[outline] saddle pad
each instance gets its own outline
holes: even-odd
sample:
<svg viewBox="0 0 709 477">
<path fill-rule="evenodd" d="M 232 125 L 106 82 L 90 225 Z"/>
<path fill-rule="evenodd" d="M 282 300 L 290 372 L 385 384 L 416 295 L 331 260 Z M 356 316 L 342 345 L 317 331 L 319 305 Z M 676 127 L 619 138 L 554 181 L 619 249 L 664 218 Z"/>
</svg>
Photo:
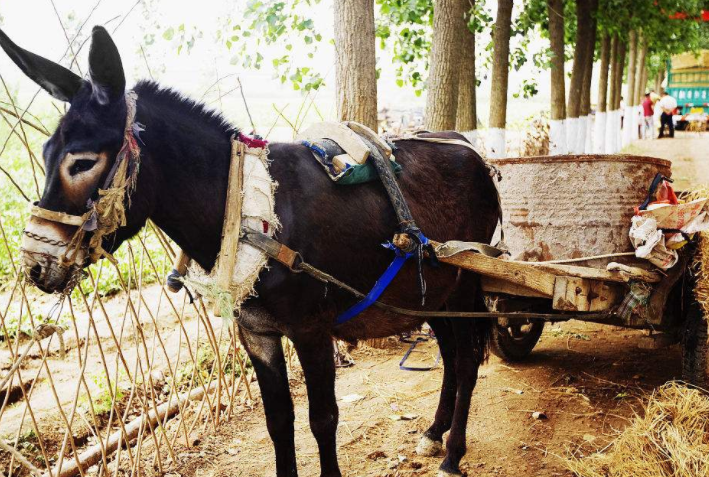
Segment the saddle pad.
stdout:
<svg viewBox="0 0 709 477">
<path fill-rule="evenodd" d="M 384 156 L 390 158 L 393 171 L 397 174 L 401 172 L 401 166 L 396 162 L 390 146 L 373 131 L 365 126 L 355 122 L 321 122 L 313 125 L 297 136 L 300 142 L 311 150 L 315 158 L 323 167 L 330 178 L 338 184 L 343 185 L 358 184 L 377 180 L 379 177 L 373 165 L 367 161 L 370 153 L 369 146 L 365 140 L 377 147 Z"/>
</svg>

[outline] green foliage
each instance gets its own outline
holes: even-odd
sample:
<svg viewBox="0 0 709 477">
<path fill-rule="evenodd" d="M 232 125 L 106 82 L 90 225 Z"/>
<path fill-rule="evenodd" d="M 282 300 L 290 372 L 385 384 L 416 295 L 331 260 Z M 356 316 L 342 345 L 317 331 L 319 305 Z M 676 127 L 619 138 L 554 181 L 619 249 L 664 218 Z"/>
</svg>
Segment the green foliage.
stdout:
<svg viewBox="0 0 709 477">
<path fill-rule="evenodd" d="M 82 396 L 79 404 L 82 412 L 86 414 L 90 414 L 90 405 L 93 409 L 93 412 L 98 418 L 109 414 L 112 408 L 112 404 L 115 400 L 117 404 L 125 398 L 127 389 L 119 384 L 122 375 L 125 376 L 125 372 L 121 371 L 118 378 L 111 383 L 113 389 L 111 389 L 104 373 L 91 374 L 90 379 L 95 387 L 91 395 L 91 400 L 90 402 L 87 395 Z"/>
<path fill-rule="evenodd" d="M 416 94 L 421 95 L 424 87 L 429 65 L 429 54 L 432 40 L 433 4 L 427 0 L 376 0 L 380 14 L 376 20 L 375 34 L 382 49 L 391 47 L 394 62 L 398 65 L 396 71 L 398 87 L 409 85 L 413 87 Z"/>
</svg>

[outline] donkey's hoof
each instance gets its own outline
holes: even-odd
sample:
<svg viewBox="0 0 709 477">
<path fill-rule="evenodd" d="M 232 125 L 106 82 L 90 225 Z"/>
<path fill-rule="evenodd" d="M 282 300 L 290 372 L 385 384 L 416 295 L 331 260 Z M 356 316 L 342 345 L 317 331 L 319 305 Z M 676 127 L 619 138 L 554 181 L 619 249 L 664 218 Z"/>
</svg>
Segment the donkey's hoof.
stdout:
<svg viewBox="0 0 709 477">
<path fill-rule="evenodd" d="M 437 455 L 441 451 L 442 447 L 442 441 L 435 441 L 431 439 L 425 435 L 423 435 L 416 449 L 416 453 L 420 456 L 431 457 Z"/>
<path fill-rule="evenodd" d="M 437 477 L 462 477 L 463 474 L 459 472 L 453 473 L 448 472 L 448 471 L 438 469 Z"/>
</svg>

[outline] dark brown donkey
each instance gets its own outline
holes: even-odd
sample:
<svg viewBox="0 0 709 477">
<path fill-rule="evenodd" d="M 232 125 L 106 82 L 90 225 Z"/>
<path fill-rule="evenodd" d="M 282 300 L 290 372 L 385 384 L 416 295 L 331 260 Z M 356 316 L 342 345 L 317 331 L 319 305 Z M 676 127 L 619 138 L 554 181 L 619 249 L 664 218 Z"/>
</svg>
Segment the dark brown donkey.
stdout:
<svg viewBox="0 0 709 477">
<path fill-rule="evenodd" d="M 338 412 L 335 393 L 335 369 L 331 344 L 332 336 L 350 341 L 389 336 L 419 327 L 423 320 L 370 309 L 343 325 L 335 326 L 335 317 L 356 302 L 352 296 L 302 274 L 294 274 L 276 262 L 261 273 L 257 286 L 258 297 L 248 300 L 238 320 L 241 337 L 257 372 L 269 432 L 275 447 L 277 476 L 297 476 L 294 440 L 294 413 L 281 343 L 283 335 L 293 342 L 303 368 L 310 404 L 310 426 L 318 444 L 322 476 L 340 476 L 336 451 Z M 140 82 L 132 89 L 138 95 L 136 121 L 145 127 L 139 138 L 141 160 L 126 225 L 104 240 L 103 246 L 111 252 L 151 219 L 207 271 L 214 266 L 219 247 L 225 204 L 232 127 L 217 113 L 153 82 Z M 396 232 L 397 219 L 381 184 L 375 182 L 356 186 L 336 186 L 324 173 L 304 145 L 289 144 L 270 144 L 270 172 L 279 185 L 275 204 L 282 227 L 276 238 L 302 255 L 306 261 L 362 291 L 370 288 L 392 259 L 392 253 L 380 246 Z M 95 27 L 89 56 L 90 76 L 85 80 L 59 65 L 21 49 L 0 31 L 0 45 L 27 75 L 56 98 L 71 104 L 45 148 L 46 184 L 39 205 L 43 209 L 77 215 L 85 213 L 88 199 L 95 200 L 122 144 L 127 113 L 126 82 L 118 50 L 104 28 Z M 496 190 L 483 159 L 466 147 L 400 140 L 396 157 L 404 169 L 398 180 L 415 219 L 426 236 L 439 241 L 458 240 L 489 242 L 500 214 Z M 459 463 L 465 452 L 465 435 L 470 403 L 479 367 L 486 354 L 490 323 L 485 320 L 429 320 L 437 337 L 445 366 L 440 400 L 432 426 L 424 433 L 418 451 L 430 455 L 440 451 L 444 432 L 450 431 L 440 475 L 460 475 Z M 415 265 L 408 263 L 381 299 L 389 304 L 416 309 L 476 311 L 483 307 L 477 277 L 446 265 L 425 270 L 428 287 L 426 306 L 422 309 Z M 22 244 L 27 275 L 40 289 L 49 292 L 65 289 L 70 273 L 57 262 L 77 227 L 33 216 Z M 85 266 L 85 253 L 79 253 L 74 266 Z M 440 135 L 463 139 L 453 132 Z"/>
</svg>

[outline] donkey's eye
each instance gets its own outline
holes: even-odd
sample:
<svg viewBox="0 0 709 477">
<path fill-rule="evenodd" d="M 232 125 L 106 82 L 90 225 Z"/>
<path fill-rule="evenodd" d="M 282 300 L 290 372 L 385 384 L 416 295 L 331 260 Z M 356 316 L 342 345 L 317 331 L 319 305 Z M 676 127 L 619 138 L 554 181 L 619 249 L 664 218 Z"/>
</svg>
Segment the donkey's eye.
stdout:
<svg viewBox="0 0 709 477">
<path fill-rule="evenodd" d="M 88 171 L 94 167 L 97 161 L 92 159 L 78 159 L 70 166 L 69 171 L 70 175 L 73 176 Z"/>
</svg>

